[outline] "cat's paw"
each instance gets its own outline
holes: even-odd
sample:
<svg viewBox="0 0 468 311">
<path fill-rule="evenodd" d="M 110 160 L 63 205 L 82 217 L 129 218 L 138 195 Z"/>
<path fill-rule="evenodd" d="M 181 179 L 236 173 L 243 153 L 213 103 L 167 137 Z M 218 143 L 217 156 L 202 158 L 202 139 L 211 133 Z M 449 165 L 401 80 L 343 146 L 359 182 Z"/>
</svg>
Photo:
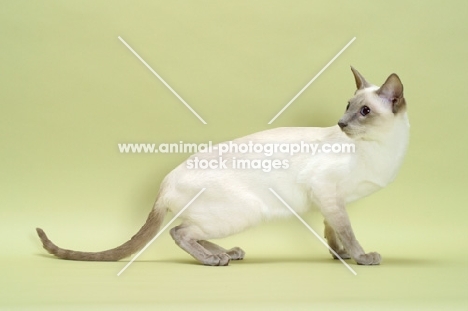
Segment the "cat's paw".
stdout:
<svg viewBox="0 0 468 311">
<path fill-rule="evenodd" d="M 375 252 L 370 252 L 372 253 L 364 254 L 361 255 L 357 258 L 355 258 L 357 264 L 360 265 L 379 265 L 381 261 L 381 256 L 379 253 Z"/>
<path fill-rule="evenodd" d="M 226 252 L 229 257 L 233 260 L 242 260 L 244 259 L 245 253 L 242 249 L 238 247 L 234 247 Z"/>
<path fill-rule="evenodd" d="M 339 249 L 341 250 L 335 251 L 338 256 L 342 259 L 350 259 L 351 257 L 347 252 L 347 251 L 343 249 Z M 334 253 L 330 251 L 331 254 L 333 258 L 338 260 L 339 259 Z"/>
<path fill-rule="evenodd" d="M 231 258 L 228 254 L 224 253 L 218 253 L 220 254 L 212 255 L 211 255 L 208 257 L 206 259 L 203 263 L 204 265 L 213 266 L 227 266 L 229 263 L 231 259 Z"/>
</svg>

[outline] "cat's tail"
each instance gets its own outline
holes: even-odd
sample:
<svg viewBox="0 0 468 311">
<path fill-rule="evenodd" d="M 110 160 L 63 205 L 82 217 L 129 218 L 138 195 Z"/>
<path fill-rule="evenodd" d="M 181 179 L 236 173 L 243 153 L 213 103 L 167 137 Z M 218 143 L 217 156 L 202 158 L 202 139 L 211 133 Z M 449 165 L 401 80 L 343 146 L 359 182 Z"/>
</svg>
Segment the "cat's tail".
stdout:
<svg viewBox="0 0 468 311">
<path fill-rule="evenodd" d="M 159 207 L 155 203 L 155 207 L 151 211 L 145 223 L 141 228 L 130 240 L 115 248 L 99 252 L 86 252 L 69 250 L 60 248 L 50 241 L 43 230 L 39 228 L 35 228 L 43 244 L 43 247 L 50 253 L 62 259 L 84 261 L 117 261 L 133 254 L 144 247 L 158 232 L 164 219 L 167 209 Z"/>
</svg>

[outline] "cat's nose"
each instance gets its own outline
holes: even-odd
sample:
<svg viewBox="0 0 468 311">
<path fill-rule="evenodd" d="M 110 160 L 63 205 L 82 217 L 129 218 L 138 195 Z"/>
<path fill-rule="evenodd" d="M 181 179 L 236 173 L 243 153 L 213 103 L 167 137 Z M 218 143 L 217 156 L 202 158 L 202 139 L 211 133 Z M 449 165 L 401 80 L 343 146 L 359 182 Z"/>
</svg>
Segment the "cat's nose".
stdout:
<svg viewBox="0 0 468 311">
<path fill-rule="evenodd" d="M 338 124 L 341 129 L 342 129 L 348 125 L 347 123 L 340 121 L 339 120 Z"/>
</svg>

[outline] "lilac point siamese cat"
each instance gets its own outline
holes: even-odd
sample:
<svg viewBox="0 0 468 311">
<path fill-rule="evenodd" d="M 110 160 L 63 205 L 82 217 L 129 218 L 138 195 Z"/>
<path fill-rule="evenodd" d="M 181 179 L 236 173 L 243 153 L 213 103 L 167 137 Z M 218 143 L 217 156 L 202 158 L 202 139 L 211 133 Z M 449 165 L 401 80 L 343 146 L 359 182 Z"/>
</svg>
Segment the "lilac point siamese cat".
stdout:
<svg viewBox="0 0 468 311">
<path fill-rule="evenodd" d="M 357 90 L 348 103 L 344 114 L 337 125 L 325 128 L 303 127 L 276 128 L 259 132 L 234 140 L 238 144 L 250 142 L 259 143 L 279 142 L 284 143 L 352 143 L 355 147 L 355 153 L 330 154 L 320 153 L 313 155 L 301 153 L 292 155 L 282 154 L 280 158 L 288 160 L 289 168 L 273 170 L 267 173 L 261 170 L 248 169 L 244 170 L 234 169 L 213 170 L 189 169 L 186 164 L 191 159 L 218 159 L 218 153 L 196 153 L 169 173 L 162 182 L 158 196 L 145 224 L 130 240 L 115 248 L 99 252 L 85 252 L 62 249 L 50 241 L 42 229 L 36 229 L 46 251 L 62 259 L 88 261 L 117 261 L 133 254 L 144 247 L 158 232 L 167 212 L 178 213 L 203 188 L 207 188 L 180 216 L 181 224 L 171 229 L 170 233 L 176 244 L 204 265 L 225 266 L 232 260 L 242 260 L 245 254 L 241 247 L 226 249 L 208 241 L 225 237 L 243 231 L 264 221 L 282 217 L 289 217 L 293 214 L 268 190 L 273 189 L 298 213 L 304 213 L 312 206 L 317 207 L 325 219 L 325 236 L 330 247 L 343 259 L 351 258 L 359 265 L 379 265 L 382 257 L 376 252 L 366 253 L 354 235 L 346 209 L 346 204 L 368 195 L 384 187 L 394 179 L 404 157 L 409 139 L 409 124 L 402 83 L 396 74 L 391 74 L 380 87 L 369 83 L 357 70 L 351 68 L 355 79 Z M 259 154 L 241 154 L 244 159 L 258 158 Z M 236 154 L 223 154 L 224 159 L 232 162 Z"/>
</svg>

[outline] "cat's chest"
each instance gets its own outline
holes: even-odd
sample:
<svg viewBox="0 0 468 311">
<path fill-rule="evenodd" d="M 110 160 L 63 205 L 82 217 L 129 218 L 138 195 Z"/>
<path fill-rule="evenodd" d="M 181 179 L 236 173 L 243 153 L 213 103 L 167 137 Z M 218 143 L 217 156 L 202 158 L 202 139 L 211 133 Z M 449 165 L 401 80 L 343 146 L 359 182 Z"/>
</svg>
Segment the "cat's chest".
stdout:
<svg viewBox="0 0 468 311">
<path fill-rule="evenodd" d="M 371 194 L 385 187 L 394 180 L 401 165 L 404 152 L 403 148 L 400 150 L 395 150 L 379 153 L 377 157 L 375 151 L 370 154 L 363 154 L 355 164 L 350 174 L 343 180 L 342 189 L 346 201 L 350 202 Z"/>
<path fill-rule="evenodd" d="M 349 203 L 359 199 L 367 196 L 385 187 L 387 185 L 378 181 L 371 179 L 362 179 L 360 180 L 355 180 L 347 181 L 342 187 L 342 192 L 346 203 Z"/>
</svg>

